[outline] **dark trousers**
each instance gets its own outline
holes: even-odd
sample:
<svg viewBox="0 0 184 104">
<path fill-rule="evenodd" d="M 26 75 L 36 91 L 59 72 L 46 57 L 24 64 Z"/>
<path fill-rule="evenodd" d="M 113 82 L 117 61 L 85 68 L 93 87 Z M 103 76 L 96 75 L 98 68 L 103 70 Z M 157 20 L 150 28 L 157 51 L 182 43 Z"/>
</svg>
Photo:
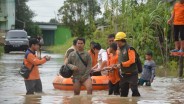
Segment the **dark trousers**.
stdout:
<svg viewBox="0 0 184 104">
<path fill-rule="evenodd" d="M 120 82 L 120 86 L 121 92 L 120 96 L 123 97 L 127 97 L 129 92 L 129 88 L 131 88 L 132 92 L 132 96 L 140 96 L 140 94 L 138 90 L 138 74 L 133 74 L 135 75 L 123 75 L 123 78 L 121 75 L 120 79 L 121 77 Z"/>
<path fill-rule="evenodd" d="M 175 41 L 179 41 L 179 36 L 181 40 L 184 40 L 184 25 L 174 25 L 174 33 Z"/>
<path fill-rule="evenodd" d="M 42 91 L 42 84 L 40 79 L 36 79 L 38 80 L 25 80 L 25 84 L 27 92 L 26 95 L 33 94 L 35 93 L 33 92 L 36 92 L 41 93 Z"/>
<path fill-rule="evenodd" d="M 120 90 L 119 86 L 119 82 L 118 82 L 115 84 L 113 84 L 110 80 L 109 82 L 109 95 L 113 95 L 112 94 L 116 95 L 120 95 L 119 88 Z"/>
<path fill-rule="evenodd" d="M 90 75 L 93 76 L 101 76 L 101 72 L 94 72 Z"/>
<path fill-rule="evenodd" d="M 139 85 L 143 86 L 144 84 L 145 82 L 146 84 L 146 86 L 151 86 L 151 82 L 149 80 L 145 80 L 140 78 L 138 84 Z"/>
</svg>

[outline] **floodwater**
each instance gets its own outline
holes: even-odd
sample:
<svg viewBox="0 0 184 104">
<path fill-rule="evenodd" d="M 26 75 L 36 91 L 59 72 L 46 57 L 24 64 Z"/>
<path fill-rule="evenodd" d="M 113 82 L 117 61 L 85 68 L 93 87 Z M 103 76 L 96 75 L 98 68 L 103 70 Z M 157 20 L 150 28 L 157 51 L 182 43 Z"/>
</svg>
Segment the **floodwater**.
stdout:
<svg viewBox="0 0 184 104">
<path fill-rule="evenodd" d="M 49 54 L 52 58 L 52 60 L 41 66 L 40 67 L 40 73 L 43 86 L 43 89 L 44 93 L 42 94 L 29 95 L 27 96 L 25 95 L 26 91 L 23 78 L 18 74 L 18 71 L 23 59 L 24 55 L 24 53 L 18 52 L 13 52 L 15 53 L 8 54 L 4 54 L 0 59 L 0 104 L 184 104 L 184 82 L 176 80 L 178 79 L 176 78 L 169 78 L 161 77 L 163 78 L 156 77 L 151 87 L 139 87 L 140 92 L 142 96 L 137 98 L 136 97 L 132 97 L 130 96 L 125 98 L 122 98 L 118 96 L 108 96 L 108 91 L 94 91 L 92 96 L 87 96 L 85 91 L 82 91 L 80 96 L 73 96 L 73 92 L 71 91 L 65 91 L 55 90 L 53 87 L 52 82 L 54 78 L 57 74 L 61 65 L 62 65 L 63 61 L 63 56 L 58 54 Z M 46 55 L 48 53 L 43 53 L 42 56 Z M 131 91 L 130 90 L 130 94 L 131 96 Z"/>
</svg>

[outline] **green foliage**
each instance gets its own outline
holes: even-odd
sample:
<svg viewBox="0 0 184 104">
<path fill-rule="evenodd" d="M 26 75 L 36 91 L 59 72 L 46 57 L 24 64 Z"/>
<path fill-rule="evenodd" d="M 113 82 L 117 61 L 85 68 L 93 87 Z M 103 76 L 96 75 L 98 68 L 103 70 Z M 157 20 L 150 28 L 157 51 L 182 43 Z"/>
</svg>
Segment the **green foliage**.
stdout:
<svg viewBox="0 0 184 104">
<path fill-rule="evenodd" d="M 86 34 L 85 36 L 89 41 L 93 41 L 98 42 L 102 45 L 102 47 L 106 49 L 108 47 L 106 39 L 107 39 L 107 35 L 110 34 L 115 33 L 119 31 L 122 31 L 126 33 L 128 38 L 128 42 L 134 47 L 135 47 L 138 52 L 141 56 L 142 61 L 144 59 L 144 55 L 147 50 L 152 50 L 154 53 L 154 59 L 155 59 L 157 63 L 166 65 L 167 60 L 168 56 L 169 48 L 165 45 L 169 46 L 171 45 L 167 43 L 166 37 L 167 37 L 166 31 L 168 31 L 168 26 L 166 22 L 170 16 L 170 4 L 167 4 L 169 3 L 158 0 L 148 0 L 147 3 L 137 3 L 136 0 L 103 0 L 103 2 L 105 10 L 102 18 L 100 18 L 93 22 L 105 28 L 101 29 L 96 29 L 97 30 L 91 32 L 91 30 L 95 29 L 95 26 L 91 21 L 92 24 L 85 24 L 85 16 L 84 12 L 86 9 L 87 11 L 85 1 L 83 4 L 77 5 L 81 0 L 77 0 L 75 1 L 71 0 L 67 0 L 64 6 L 58 11 L 62 14 L 64 14 L 63 18 L 64 22 L 70 26 L 69 20 L 72 24 L 72 30 L 74 34 L 76 33 L 75 37 L 76 36 L 84 36 L 82 35 L 76 35 L 79 34 Z M 80 8 L 82 5 L 83 9 Z M 89 36 L 88 37 L 89 34 L 93 34 Z"/>
<path fill-rule="evenodd" d="M 32 20 L 32 19 L 35 15 L 35 13 L 31 10 L 30 9 L 26 4 L 26 2 L 29 0 L 16 0 L 15 4 L 16 6 L 16 14 L 15 14 L 16 16 L 15 29 L 25 29 L 27 31 L 28 35 L 35 37 L 36 35 L 41 34 L 41 31 L 38 25 L 35 24 Z M 24 26 L 25 23 L 25 28 Z"/>
<path fill-rule="evenodd" d="M 165 45 L 166 45 L 167 41 L 165 40 L 167 36 L 166 32 L 168 29 L 168 27 L 166 23 L 170 15 L 169 7 L 170 9 L 169 3 L 158 0 L 148 0 L 148 2 L 144 4 L 142 3 L 138 4 L 135 0 L 103 0 L 104 2 L 105 9 L 104 16 L 100 19 L 102 23 L 105 21 L 104 25 L 108 27 L 101 31 L 98 30 L 94 32 L 94 40 L 104 40 L 108 34 L 115 33 L 119 31 L 122 31 L 126 33 L 129 40 L 130 44 L 135 47 L 141 56 L 142 59 L 144 59 L 144 54 L 146 50 L 150 50 L 154 51 L 154 58 L 156 62 L 165 64 L 166 62 L 167 53 Z M 100 43 L 106 45 L 106 41 L 101 41 Z M 133 37 L 133 40 L 130 39 L 130 37 Z M 110 24 L 108 25 L 105 24 Z M 103 46 L 106 47 L 108 46 Z"/>
<path fill-rule="evenodd" d="M 100 7 L 96 0 L 67 0 L 63 3 L 65 4 L 60 8 L 58 12 L 62 16 L 62 20 L 63 24 L 69 27 L 72 31 L 73 36 L 82 36 L 80 37 L 87 35 L 92 35 L 91 33 L 96 30 L 95 22 L 95 18 L 100 12 L 101 14 Z"/>
<path fill-rule="evenodd" d="M 3 46 L 0 46 L 0 56 L 1 56 L 3 52 L 4 54 L 4 50 Z"/>
<path fill-rule="evenodd" d="M 64 14 L 63 19 L 66 24 L 73 30 L 75 36 L 78 36 L 79 32 L 76 32 L 81 28 L 83 34 L 89 29 L 91 36 L 85 35 L 87 39 L 86 44 L 86 50 L 88 50 L 90 41 L 99 42 L 105 50 L 107 47 L 107 35 L 118 32 L 118 31 L 122 31 L 126 33 L 128 38 L 128 43 L 135 47 L 138 52 L 141 56 L 142 62 L 145 58 L 145 52 L 148 50 L 152 50 L 154 55 L 153 57 L 158 66 L 157 71 L 157 75 L 163 76 L 164 75 L 177 75 L 177 65 L 176 58 L 172 58 L 172 61 L 167 60 L 169 53 L 168 54 L 171 44 L 168 43 L 167 39 L 168 35 L 166 31 L 170 30 L 166 22 L 170 16 L 170 7 L 171 9 L 170 3 L 159 0 L 147 0 L 147 3 L 139 3 L 135 0 L 102 0 L 104 5 L 105 10 L 102 18 L 98 18 L 90 23 L 92 24 L 86 24 L 83 13 L 79 14 L 77 12 L 81 11 L 76 8 L 73 3 L 68 3 L 69 1 L 71 2 L 74 0 L 67 0 L 64 6 L 59 10 L 62 15 Z M 95 29 L 95 25 L 102 26 L 102 29 L 97 29 L 91 32 L 91 27 Z M 71 39 L 67 44 L 71 42 L 72 43 Z M 77 0 L 75 1 L 79 1 L 81 0 Z"/>
<path fill-rule="evenodd" d="M 30 22 L 29 25 L 27 25 L 26 31 L 29 33 L 27 34 L 33 37 L 35 37 L 39 35 L 39 37 L 42 33 L 41 30 L 37 24 Z"/>
<path fill-rule="evenodd" d="M 178 74 L 178 70 L 177 72 L 178 68 L 178 63 L 175 61 L 170 61 L 167 63 L 167 67 L 162 66 L 158 66 L 156 69 L 156 75 L 159 76 L 163 76 L 161 77 L 166 76 L 177 76 Z"/>
<path fill-rule="evenodd" d="M 66 43 L 62 45 L 52 46 L 47 47 L 46 51 L 47 50 L 51 52 L 56 53 L 65 54 L 66 50 L 72 46 L 72 43 L 75 38 L 74 36 L 73 38 L 70 38 L 69 41 L 68 39 Z"/>
<path fill-rule="evenodd" d="M 57 23 L 55 24 L 59 23 L 57 19 L 53 18 L 51 19 L 50 19 L 49 23 Z"/>
<path fill-rule="evenodd" d="M 16 0 L 16 5 L 15 3 L 16 8 L 16 27 L 19 28 L 23 28 L 23 24 L 18 21 L 17 20 L 20 20 L 26 22 L 32 22 L 32 19 L 35 15 L 35 13 L 31 10 L 30 9 L 26 4 L 26 2 L 29 0 Z"/>
</svg>

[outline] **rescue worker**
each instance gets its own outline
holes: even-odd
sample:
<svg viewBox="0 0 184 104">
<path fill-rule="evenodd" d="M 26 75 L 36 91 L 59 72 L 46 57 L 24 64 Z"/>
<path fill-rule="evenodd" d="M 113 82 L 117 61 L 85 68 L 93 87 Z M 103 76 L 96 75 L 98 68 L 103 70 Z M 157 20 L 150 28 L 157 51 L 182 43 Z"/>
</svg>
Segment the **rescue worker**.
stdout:
<svg viewBox="0 0 184 104">
<path fill-rule="evenodd" d="M 109 48 L 110 56 L 109 54 L 108 65 L 107 63 L 108 67 L 105 67 L 104 70 L 108 70 L 109 74 L 108 72 L 109 80 L 109 95 L 115 94 L 113 95 L 118 95 L 120 94 L 119 89 L 119 83 L 120 79 L 119 74 L 119 69 L 117 68 L 113 68 L 114 65 L 118 64 L 118 57 L 117 44 L 115 43 L 111 43 L 110 47 Z"/>
<path fill-rule="evenodd" d="M 120 71 L 120 86 L 121 92 L 120 96 L 123 97 L 127 97 L 129 92 L 129 87 L 131 88 L 132 92 L 132 96 L 140 96 L 140 94 L 138 90 L 138 71 L 136 63 L 136 53 L 133 48 L 129 46 L 126 40 L 127 38 L 126 39 L 126 34 L 123 32 L 118 32 L 115 37 L 115 40 L 119 48 L 119 53 L 118 60 L 119 64 L 116 64 L 118 65 L 113 67 L 117 68 L 115 67 L 120 68 L 121 68 Z"/>
<path fill-rule="evenodd" d="M 32 70 L 28 78 L 28 79 L 23 80 L 25 81 L 25 84 L 27 92 L 26 95 L 33 94 L 35 93 L 33 92 L 41 93 L 42 91 L 42 85 L 39 72 L 38 67 L 38 65 L 44 64 L 45 62 L 50 60 L 50 57 L 49 56 L 45 56 L 41 59 L 38 58 L 35 53 L 36 53 L 37 50 L 39 50 L 39 42 L 38 40 L 33 38 L 34 39 L 30 39 L 29 44 L 29 49 L 26 51 L 24 61 L 24 65 L 31 70 L 32 68 Z"/>
<path fill-rule="evenodd" d="M 85 39 L 83 38 L 77 38 L 76 40 L 77 42 L 76 47 L 76 51 L 74 51 L 69 54 L 68 61 L 67 63 L 72 70 L 74 70 L 73 77 L 73 81 L 74 95 L 79 95 L 80 93 L 81 86 L 83 85 L 85 86 L 87 90 L 87 94 L 91 95 L 92 93 L 92 83 L 90 75 L 92 63 L 91 60 L 91 58 L 88 52 L 84 51 L 85 41 Z"/>
<path fill-rule="evenodd" d="M 91 42 L 90 43 L 90 50 L 88 50 L 89 55 L 90 54 L 92 61 L 92 67 L 93 67 L 97 64 L 98 54 L 99 53 L 95 53 L 94 49 L 94 45 L 97 44 L 93 41 Z"/>
<path fill-rule="evenodd" d="M 108 44 L 109 47 L 110 45 L 114 42 L 115 36 L 114 34 L 110 34 L 110 36 L 109 34 L 107 38 Z M 107 50 L 108 60 L 110 56 L 110 54 L 109 48 L 108 46 Z"/>
<path fill-rule="evenodd" d="M 168 24 L 172 24 L 173 22 L 174 28 L 174 33 L 175 45 L 175 49 L 171 50 L 171 52 L 184 52 L 184 0 L 179 0 L 179 2 L 177 2 L 174 6 L 174 7 L 171 17 L 168 21 Z M 179 35 L 181 40 L 180 42 L 179 40 Z"/>
</svg>

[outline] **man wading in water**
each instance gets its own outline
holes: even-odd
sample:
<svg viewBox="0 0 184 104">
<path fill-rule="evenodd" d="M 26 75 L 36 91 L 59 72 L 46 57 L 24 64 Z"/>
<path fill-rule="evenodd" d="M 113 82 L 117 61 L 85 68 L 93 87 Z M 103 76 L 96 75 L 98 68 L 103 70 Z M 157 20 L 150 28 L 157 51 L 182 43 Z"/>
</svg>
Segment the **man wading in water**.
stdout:
<svg viewBox="0 0 184 104">
<path fill-rule="evenodd" d="M 40 78 L 38 67 L 38 65 L 44 64 L 45 62 L 50 60 L 50 57 L 48 56 L 46 56 L 41 59 L 38 58 L 35 53 L 36 53 L 37 50 L 39 50 L 39 41 L 36 39 L 30 39 L 29 43 L 29 47 L 31 47 L 26 51 L 24 60 L 24 64 L 27 68 L 32 69 L 32 70 L 28 78 L 29 79 L 25 79 L 25 84 L 27 92 L 26 95 L 33 94 L 35 93 L 33 92 L 41 93 L 42 91 L 42 84 Z"/>
<path fill-rule="evenodd" d="M 136 63 L 136 53 L 134 49 L 127 44 L 126 39 L 126 34 L 123 32 L 118 32 L 115 37 L 115 41 L 116 41 L 119 48 L 119 53 L 118 60 L 119 64 L 113 67 L 117 68 L 115 67 L 121 68 L 120 77 L 120 83 L 121 93 L 121 97 L 126 97 L 128 96 L 129 88 L 130 87 L 132 91 L 132 96 L 140 96 L 140 94 L 138 90 L 138 71 Z"/>
<path fill-rule="evenodd" d="M 68 58 L 68 64 L 71 69 L 74 70 L 73 77 L 73 83 L 74 93 L 75 95 L 79 95 L 80 93 L 81 86 L 83 85 L 85 86 L 87 90 L 87 94 L 92 94 L 92 83 L 90 75 L 91 67 L 92 67 L 92 63 L 91 58 L 88 52 L 84 51 L 85 41 L 85 39 L 83 38 L 77 38 L 77 40 L 76 49 L 78 50 L 71 53 L 70 54 Z"/>
</svg>

